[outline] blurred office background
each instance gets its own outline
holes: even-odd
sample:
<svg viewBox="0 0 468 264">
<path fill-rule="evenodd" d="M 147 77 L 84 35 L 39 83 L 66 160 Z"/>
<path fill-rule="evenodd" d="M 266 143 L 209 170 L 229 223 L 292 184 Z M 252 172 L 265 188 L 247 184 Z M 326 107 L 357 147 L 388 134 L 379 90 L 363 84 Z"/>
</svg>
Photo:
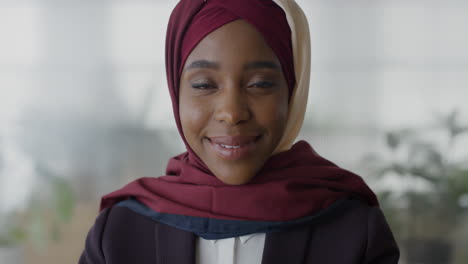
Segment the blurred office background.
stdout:
<svg viewBox="0 0 468 264">
<path fill-rule="evenodd" d="M 0 0 L 0 262 L 7 264 L 40 263 L 76 263 L 83 248 L 85 237 L 97 214 L 100 196 L 116 189 L 136 178 L 163 174 L 168 158 L 184 150 L 174 124 L 164 70 L 164 36 L 169 15 L 178 0 Z M 308 111 L 300 139 L 307 139 L 320 154 L 341 166 L 358 173 L 378 192 L 383 207 L 402 249 L 402 263 L 468 263 L 468 228 L 466 210 L 468 206 L 468 136 L 464 135 L 468 119 L 468 0 L 298 0 L 309 20 L 312 40 L 312 74 Z"/>
</svg>

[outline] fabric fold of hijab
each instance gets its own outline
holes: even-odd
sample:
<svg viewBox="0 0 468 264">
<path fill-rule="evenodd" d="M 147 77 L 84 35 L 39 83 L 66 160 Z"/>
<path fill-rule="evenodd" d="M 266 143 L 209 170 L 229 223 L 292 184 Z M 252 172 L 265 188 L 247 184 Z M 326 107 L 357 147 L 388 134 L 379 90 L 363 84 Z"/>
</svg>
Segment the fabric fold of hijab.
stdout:
<svg viewBox="0 0 468 264">
<path fill-rule="evenodd" d="M 194 232 L 208 239 L 215 239 L 268 230 L 280 231 L 282 226 L 290 227 L 295 224 L 304 224 L 311 216 L 318 215 L 338 201 L 351 197 L 362 200 L 372 206 L 378 206 L 377 198 L 364 182 L 361 177 L 339 167 L 318 155 L 308 143 L 301 141 L 291 146 L 302 124 L 306 104 L 310 70 L 310 48 L 307 22 L 302 11 L 293 0 L 181 0 L 175 8 L 170 18 L 166 40 L 166 66 L 168 82 L 175 118 L 179 132 L 187 148 L 186 152 L 170 159 L 165 176 L 141 178 L 102 198 L 101 211 L 118 203 L 139 213 L 173 226 Z M 181 72 L 186 59 L 192 50 L 205 36 L 223 25 L 237 19 L 244 19 L 259 31 L 280 60 L 282 68 L 290 89 L 290 112 L 286 131 L 276 153 L 270 157 L 258 174 L 247 184 L 237 186 L 225 184 L 218 180 L 190 148 L 183 135 L 179 115 L 178 92 Z M 201 223 L 204 227 L 202 234 L 194 229 Z M 228 223 L 226 232 L 222 233 L 224 223 Z"/>
</svg>

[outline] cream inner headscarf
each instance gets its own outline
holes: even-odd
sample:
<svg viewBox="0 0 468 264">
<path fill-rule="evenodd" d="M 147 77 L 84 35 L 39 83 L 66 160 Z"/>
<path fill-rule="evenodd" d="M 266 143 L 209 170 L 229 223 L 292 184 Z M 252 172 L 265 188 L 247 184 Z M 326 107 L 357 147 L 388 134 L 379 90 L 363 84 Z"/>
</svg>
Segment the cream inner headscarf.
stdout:
<svg viewBox="0 0 468 264">
<path fill-rule="evenodd" d="M 273 154 L 275 154 L 289 150 L 293 144 L 299 133 L 303 123 L 307 105 L 308 95 L 310 80 L 310 58 L 311 54 L 310 47 L 310 36 L 308 22 L 306 17 L 303 11 L 294 0 L 272 0 L 283 9 L 286 15 L 291 31 L 292 46 L 293 50 L 296 84 L 292 94 L 289 106 L 289 112 L 288 119 L 285 130 L 281 139 Z"/>
</svg>

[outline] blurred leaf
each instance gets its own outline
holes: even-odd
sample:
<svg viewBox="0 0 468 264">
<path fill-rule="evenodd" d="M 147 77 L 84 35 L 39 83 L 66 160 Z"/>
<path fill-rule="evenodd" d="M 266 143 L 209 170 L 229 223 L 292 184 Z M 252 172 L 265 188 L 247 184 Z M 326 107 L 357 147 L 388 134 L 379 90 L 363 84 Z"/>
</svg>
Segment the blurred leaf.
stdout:
<svg viewBox="0 0 468 264">
<path fill-rule="evenodd" d="M 41 191 L 34 194 L 31 199 L 29 206 L 27 224 L 27 228 L 23 229 L 14 225 L 5 227 L 9 235 L 0 234 L 0 244 L 17 244 L 27 239 L 31 241 L 35 250 L 40 251 L 44 251 L 50 239 L 55 240 L 60 239 L 60 222 L 65 222 L 70 220 L 72 216 L 75 203 L 73 191 L 69 182 L 44 166 L 40 164 L 36 164 L 36 168 L 39 175 L 43 177 L 42 183 L 46 189 L 49 187 L 51 192 L 46 191 L 41 187 Z M 53 225 L 49 225 L 49 219 L 43 216 L 53 209 L 53 214 L 51 219 Z M 14 216 L 13 219 L 17 220 L 18 216 Z"/>
<path fill-rule="evenodd" d="M 454 202 L 459 201 L 460 197 L 468 193 L 468 170 L 466 169 L 459 169 L 457 170 L 453 170 L 447 179 L 447 190 L 453 197 Z"/>
<path fill-rule="evenodd" d="M 386 141 L 387 145 L 391 150 L 395 150 L 400 144 L 400 136 L 398 133 L 394 132 L 390 132 L 386 133 Z"/>
<path fill-rule="evenodd" d="M 23 242 L 27 237 L 27 233 L 17 220 L 18 214 L 14 212 L 8 214 L 0 216 L 0 245 L 13 245 Z"/>
<path fill-rule="evenodd" d="M 10 234 L 14 242 L 20 242 L 26 240 L 28 236 L 26 231 L 24 228 L 20 227 L 16 227 L 11 230 Z"/>
<path fill-rule="evenodd" d="M 73 192 L 68 182 L 63 179 L 55 178 L 53 182 L 53 188 L 55 196 L 56 213 L 60 221 L 66 222 L 71 219 L 74 207 L 74 201 Z"/>
<path fill-rule="evenodd" d="M 33 244 L 35 249 L 41 251 L 45 249 L 46 242 L 46 238 L 45 231 L 46 228 L 41 215 L 41 212 L 37 210 L 33 210 L 33 212 L 31 216 L 31 221 L 29 227 L 29 232 L 31 241 Z"/>
<path fill-rule="evenodd" d="M 51 239 L 56 242 L 60 240 L 61 238 L 60 226 L 55 220 L 52 225 L 51 234 Z"/>
<path fill-rule="evenodd" d="M 388 173 L 394 173 L 400 176 L 408 175 L 409 171 L 404 165 L 397 163 L 392 163 L 388 165 L 389 166 L 379 168 L 379 170 L 377 170 L 377 176 L 380 177 L 384 176 Z"/>
<path fill-rule="evenodd" d="M 409 167 L 411 168 L 411 173 L 417 176 L 421 177 L 426 178 L 432 181 L 437 181 L 437 178 L 444 176 L 444 171 L 445 167 L 442 155 L 439 151 L 434 144 L 420 141 L 411 142 L 410 146 L 408 156 Z"/>
<path fill-rule="evenodd" d="M 443 116 L 439 118 L 442 125 L 445 128 L 449 131 L 450 138 L 454 138 L 463 133 L 468 132 L 468 126 L 463 126 L 459 124 L 459 119 L 458 121 L 459 113 L 458 109 L 454 109 L 454 110 L 447 115 L 448 116 Z"/>
<path fill-rule="evenodd" d="M 389 132 L 385 134 L 385 143 L 388 149 L 395 155 L 385 160 L 381 156 L 374 154 L 365 160 L 371 163 L 369 167 L 373 166 L 377 179 L 382 176 L 391 173 L 405 178 L 422 179 L 431 185 L 418 181 L 414 182 L 425 188 L 408 189 L 405 193 L 388 191 L 377 194 L 382 207 L 390 216 L 390 221 L 401 222 L 409 236 L 446 236 L 457 228 L 456 224 L 460 221 L 468 210 L 465 206 L 468 202 L 468 161 L 449 161 L 445 156 L 456 144 L 456 137 L 468 131 L 468 126 L 460 124 L 458 111 L 454 110 L 450 114 L 440 117 L 437 126 L 421 129 L 412 128 Z M 424 138 L 432 132 L 440 132 L 441 127 L 445 133 L 441 135 L 448 135 L 446 139 L 448 144 L 436 145 L 432 138 Z M 397 155 L 403 154 L 407 156 L 407 161 L 401 161 Z"/>
<path fill-rule="evenodd" d="M 385 134 L 385 138 L 386 144 L 389 148 L 391 150 L 395 150 L 405 141 L 409 140 L 414 132 L 412 130 L 408 129 L 400 129 L 402 130 L 388 132 Z"/>
<path fill-rule="evenodd" d="M 433 184 L 435 184 L 437 183 L 439 179 L 436 177 L 431 177 L 427 171 L 427 169 L 423 167 L 412 167 L 410 170 L 410 174 L 414 177 L 418 177 L 428 181 Z"/>
<path fill-rule="evenodd" d="M 9 246 L 13 244 L 13 243 L 10 238 L 0 236 L 0 247 L 5 246 Z"/>
<path fill-rule="evenodd" d="M 22 228 L 18 227 L 13 227 L 5 234 L 0 234 L 0 246 L 9 246 L 14 245 L 20 243 L 26 239 L 27 235 L 26 231 Z"/>
</svg>

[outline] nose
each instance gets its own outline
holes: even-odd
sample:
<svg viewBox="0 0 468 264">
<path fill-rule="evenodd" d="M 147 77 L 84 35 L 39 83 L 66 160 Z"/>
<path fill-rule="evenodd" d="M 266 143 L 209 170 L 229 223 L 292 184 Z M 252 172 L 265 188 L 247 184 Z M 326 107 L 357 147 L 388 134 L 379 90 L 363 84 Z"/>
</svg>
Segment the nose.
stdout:
<svg viewBox="0 0 468 264">
<path fill-rule="evenodd" d="M 246 94 L 242 92 L 242 89 L 238 87 L 226 87 L 217 97 L 215 102 L 216 106 L 215 119 L 219 122 L 223 123 L 230 126 L 237 125 L 248 121 L 251 117 L 251 111 L 250 111 Z"/>
</svg>

